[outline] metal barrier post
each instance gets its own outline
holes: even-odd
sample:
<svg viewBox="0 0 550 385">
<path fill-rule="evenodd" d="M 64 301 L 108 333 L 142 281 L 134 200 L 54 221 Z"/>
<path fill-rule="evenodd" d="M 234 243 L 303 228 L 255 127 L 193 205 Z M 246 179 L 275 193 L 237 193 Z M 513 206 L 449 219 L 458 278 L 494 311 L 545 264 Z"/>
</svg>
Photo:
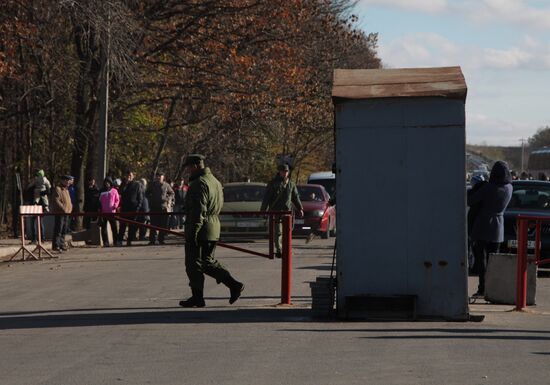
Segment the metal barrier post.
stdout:
<svg viewBox="0 0 550 385">
<path fill-rule="evenodd" d="M 275 217 L 269 213 L 268 218 L 268 231 L 269 251 L 269 257 L 270 259 L 274 259 L 274 225 Z"/>
<path fill-rule="evenodd" d="M 517 261 L 516 284 L 516 306 L 515 310 L 520 311 L 526 307 L 527 285 L 527 240 L 528 220 L 518 217 L 517 222 L 518 233 L 517 236 Z"/>
<path fill-rule="evenodd" d="M 37 242 L 38 256 L 39 258 L 43 257 L 41 256 L 42 248 L 41 249 L 42 241 L 41 222 L 41 216 L 39 215 L 36 216 L 37 236 Z"/>
<path fill-rule="evenodd" d="M 540 261 L 541 257 L 541 231 L 542 221 L 538 218 L 536 221 L 535 250 L 535 258 L 536 262 Z"/>
<path fill-rule="evenodd" d="M 283 239 L 282 262 L 281 296 L 281 303 L 289 305 L 291 304 L 291 286 L 292 252 L 292 226 L 291 222 L 292 218 L 291 215 L 285 215 L 282 217 L 283 223 Z"/>
</svg>

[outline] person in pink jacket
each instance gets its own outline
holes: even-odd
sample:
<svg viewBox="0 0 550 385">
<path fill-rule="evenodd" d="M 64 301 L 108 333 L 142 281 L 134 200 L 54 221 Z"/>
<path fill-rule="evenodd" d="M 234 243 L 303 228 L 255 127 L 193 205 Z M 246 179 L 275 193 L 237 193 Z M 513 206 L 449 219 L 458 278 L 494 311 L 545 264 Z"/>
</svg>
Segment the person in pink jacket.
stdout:
<svg viewBox="0 0 550 385">
<path fill-rule="evenodd" d="M 120 203 L 119 192 L 113 186 L 113 182 L 110 177 L 106 177 L 104 181 L 104 185 L 100 192 L 99 200 L 100 202 L 100 213 L 116 213 Z M 104 247 L 108 247 L 110 246 L 107 228 L 107 223 L 109 223 L 111 228 L 113 243 L 117 241 L 118 231 L 117 221 L 112 217 L 101 217 L 101 235 Z"/>
</svg>

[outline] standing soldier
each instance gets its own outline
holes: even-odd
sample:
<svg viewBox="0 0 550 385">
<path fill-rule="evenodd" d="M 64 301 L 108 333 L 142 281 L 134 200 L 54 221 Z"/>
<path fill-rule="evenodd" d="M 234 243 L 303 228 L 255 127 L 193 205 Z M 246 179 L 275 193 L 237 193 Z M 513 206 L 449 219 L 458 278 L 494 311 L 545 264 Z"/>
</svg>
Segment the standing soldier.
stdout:
<svg viewBox="0 0 550 385">
<path fill-rule="evenodd" d="M 151 212 L 159 212 L 168 213 L 172 211 L 174 195 L 174 192 L 169 183 L 165 182 L 165 175 L 161 172 L 157 172 L 155 175 L 155 180 L 150 184 L 147 195 L 149 202 L 149 207 Z M 151 215 L 151 224 L 158 227 L 168 228 L 170 215 L 166 214 L 167 215 Z M 149 244 L 154 246 L 157 236 L 157 230 L 151 228 L 149 232 Z M 164 240 L 166 233 L 165 231 L 159 231 L 158 238 L 159 244 L 164 244 Z"/>
<path fill-rule="evenodd" d="M 230 289 L 230 296 L 229 303 L 233 304 L 240 296 L 244 288 L 243 284 L 234 279 L 231 275 L 214 257 L 215 248 L 220 235 L 220 228 L 219 213 L 223 205 L 223 193 L 221 184 L 204 164 L 204 155 L 192 154 L 187 157 L 184 164 L 186 172 L 189 176 L 189 188 L 186 195 L 185 204 L 186 217 L 185 228 L 185 264 L 192 295 L 189 299 L 179 302 L 180 306 L 188 308 L 193 307 L 204 307 L 205 303 L 203 295 L 204 279 L 204 273 L 216 279 L 217 283 L 222 283 Z"/>
<path fill-rule="evenodd" d="M 296 185 L 289 177 L 289 168 L 288 164 L 278 165 L 278 174 L 268 183 L 261 207 L 261 211 L 291 211 L 293 205 L 296 208 L 298 217 L 303 217 L 303 207 L 300 200 Z M 276 220 L 275 233 L 275 239 L 276 257 L 281 259 L 282 253 L 282 218 L 280 217 Z"/>
</svg>

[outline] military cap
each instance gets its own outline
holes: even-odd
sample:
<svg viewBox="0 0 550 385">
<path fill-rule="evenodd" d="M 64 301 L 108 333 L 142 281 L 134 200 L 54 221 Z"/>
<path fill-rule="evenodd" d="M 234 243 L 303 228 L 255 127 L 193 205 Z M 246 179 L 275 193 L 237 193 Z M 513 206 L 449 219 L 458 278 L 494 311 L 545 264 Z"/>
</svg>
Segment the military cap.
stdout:
<svg viewBox="0 0 550 385">
<path fill-rule="evenodd" d="M 200 164 L 205 160 L 205 156 L 200 154 L 189 154 L 186 159 L 183 165 L 184 167 L 190 165 L 196 164 Z"/>
<path fill-rule="evenodd" d="M 279 170 L 277 171 L 289 171 L 289 167 L 287 163 L 279 165 L 277 169 Z"/>
</svg>

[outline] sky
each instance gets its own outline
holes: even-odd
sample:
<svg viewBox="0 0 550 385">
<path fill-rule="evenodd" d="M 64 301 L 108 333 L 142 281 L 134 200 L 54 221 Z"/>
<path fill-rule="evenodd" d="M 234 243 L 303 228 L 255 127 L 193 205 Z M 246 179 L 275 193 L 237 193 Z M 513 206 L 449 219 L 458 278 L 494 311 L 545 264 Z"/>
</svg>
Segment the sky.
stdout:
<svg viewBox="0 0 550 385">
<path fill-rule="evenodd" d="M 359 0 L 354 13 L 359 16 L 359 27 L 368 33 L 376 31 L 379 35 L 378 54 L 386 68 L 461 66 L 468 88 L 466 104 L 466 127 L 467 143 L 506 146 L 521 146 L 521 139 L 527 139 L 535 134 L 538 129 L 550 125 L 550 0 Z"/>
</svg>

